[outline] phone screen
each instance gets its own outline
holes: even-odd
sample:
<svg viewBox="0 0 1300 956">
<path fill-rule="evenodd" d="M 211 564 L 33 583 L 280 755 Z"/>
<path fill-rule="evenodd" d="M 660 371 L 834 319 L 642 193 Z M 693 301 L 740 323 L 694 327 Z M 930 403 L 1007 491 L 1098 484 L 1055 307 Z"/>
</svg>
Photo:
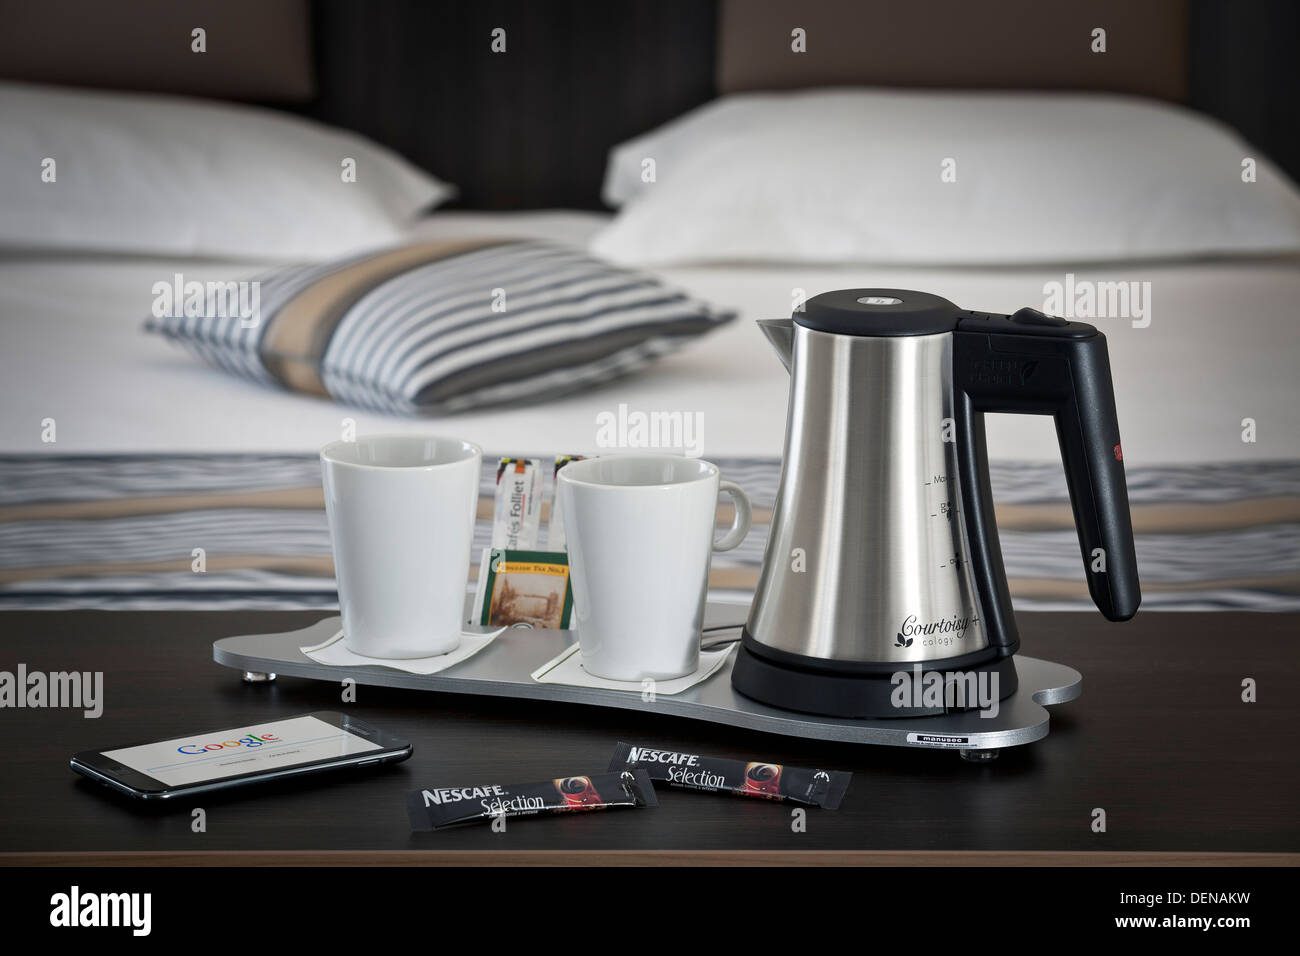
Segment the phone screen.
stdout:
<svg viewBox="0 0 1300 956">
<path fill-rule="evenodd" d="M 105 756 L 170 787 L 184 786 L 237 775 L 275 770 L 279 768 L 343 757 L 382 749 L 379 744 L 310 715 L 306 715 L 228 730 L 194 735 L 104 752 Z"/>
</svg>

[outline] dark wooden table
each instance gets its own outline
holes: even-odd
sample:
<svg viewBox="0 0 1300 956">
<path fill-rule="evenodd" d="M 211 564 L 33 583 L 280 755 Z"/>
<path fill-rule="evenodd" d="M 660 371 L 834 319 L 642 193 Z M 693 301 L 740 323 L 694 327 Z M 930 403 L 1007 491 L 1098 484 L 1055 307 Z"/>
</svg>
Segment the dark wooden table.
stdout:
<svg viewBox="0 0 1300 956">
<path fill-rule="evenodd" d="M 230 634 L 294 629 L 325 616 L 317 612 L 0 612 L 0 669 L 104 671 L 105 708 L 95 721 L 74 710 L 1 709 L 0 862 L 219 862 L 637 861 L 1010 862 L 1296 862 L 1300 851 L 1300 643 L 1300 614 L 1146 612 L 1127 625 L 1110 625 L 1094 614 L 1020 614 L 1025 652 L 1072 665 L 1085 674 L 1082 698 L 1053 708 L 1051 735 L 980 766 L 947 752 L 834 744 L 759 734 L 671 717 L 579 706 L 360 687 L 355 704 L 342 704 L 338 685 L 282 677 L 271 685 L 249 685 L 211 659 L 211 641 Z M 162 813 L 131 806 L 69 772 L 67 758 L 75 751 L 235 726 L 321 709 L 348 709 L 414 742 L 415 756 L 396 767 L 199 801 L 207 813 L 207 832 L 192 833 L 189 807 Z M 789 805 L 662 789 L 659 809 L 511 821 L 504 835 L 485 827 L 412 834 L 403 807 L 404 792 L 416 786 L 528 781 L 604 769 L 619 739 L 707 753 L 849 769 L 855 776 L 842 810 L 808 812 L 806 833 L 792 832 Z M 1242 680 L 1257 681 L 1258 703 L 1242 703 Z M 1091 830 L 1094 807 L 1106 810 L 1106 833 Z"/>
</svg>

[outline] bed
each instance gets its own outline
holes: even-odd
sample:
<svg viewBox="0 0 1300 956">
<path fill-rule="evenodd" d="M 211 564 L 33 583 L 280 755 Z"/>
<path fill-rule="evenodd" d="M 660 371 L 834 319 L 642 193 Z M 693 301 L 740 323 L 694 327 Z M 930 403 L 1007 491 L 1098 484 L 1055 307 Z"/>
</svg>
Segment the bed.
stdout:
<svg viewBox="0 0 1300 956">
<path fill-rule="evenodd" d="M 566 396 L 418 417 L 379 412 L 232 376 L 226 370 L 183 357 L 166 338 L 142 332 L 152 286 L 163 277 L 251 279 L 281 265 L 273 255 L 167 251 L 32 245 L 13 240 L 0 263 L 0 607 L 325 608 L 337 606 L 316 450 L 348 427 L 358 432 L 433 431 L 476 441 L 486 451 L 475 553 L 487 544 L 496 455 L 598 454 L 597 416 L 621 409 L 698 414 L 704 427 L 700 452 L 751 493 L 757 529 L 739 549 L 715 559 L 710 583 L 714 598 L 745 602 L 755 582 L 779 474 L 787 395 L 786 374 L 753 322 L 789 314 L 799 295 L 847 287 L 915 288 L 942 295 L 969 309 L 1004 312 L 1042 304 L 1053 283 L 1150 283 L 1149 314 L 1094 319 L 1109 339 L 1146 609 L 1300 608 L 1300 415 L 1295 370 L 1300 361 L 1294 303 L 1300 300 L 1300 257 L 1280 245 L 1228 256 L 1190 253 L 1123 264 L 1098 259 L 961 263 L 819 261 L 816 256 L 734 255 L 734 261 L 647 262 L 641 267 L 661 283 L 735 315 L 716 329 L 624 376 Z M 1088 607 L 1054 431 L 1048 420 L 994 416 L 989 424 L 990 456 L 1005 560 L 1017 607 Z M 435 209 L 374 242 L 523 239 L 620 254 L 607 240 L 617 215 L 587 210 L 493 212 Z M 722 92 L 741 94 L 758 82 L 750 55 L 741 58 L 736 5 L 728 4 L 722 18 Z M 786 72 L 779 85 L 805 87 L 810 80 Z M 1175 97 L 1178 91 L 1158 86 L 1146 94 Z"/>
<path fill-rule="evenodd" d="M 703 267 L 662 270 L 664 280 L 739 310 L 737 321 L 626 381 L 535 407 L 494 409 L 426 422 L 360 411 L 230 378 L 220 370 L 178 361 L 171 345 L 141 333 L 141 293 L 158 274 L 195 263 L 28 257 L 0 264 L 4 453 L 0 463 L 0 605 L 33 607 L 330 607 L 336 602 L 315 450 L 339 434 L 342 418 L 353 417 L 360 432 L 430 430 L 469 437 L 488 451 L 476 549 L 487 543 L 495 454 L 595 453 L 596 415 L 617 408 L 700 411 L 704 425 L 702 452 L 755 497 L 760 529 L 740 549 L 714 562 L 715 592 L 742 601 L 756 576 L 779 472 L 787 393 L 786 374 L 752 321 L 786 311 L 790 289 L 889 284 L 928 289 L 981 309 L 1010 311 L 1036 298 L 1045 274 L 1031 270 L 985 271 Z M 1300 446 L 1293 372 L 1297 349 L 1290 303 L 1300 298 L 1300 266 L 1291 261 L 1165 266 L 1142 274 L 1159 284 L 1161 316 L 1150 335 L 1108 327 L 1146 606 L 1294 608 L 1300 601 L 1300 463 L 1285 453 Z M 1087 601 L 1054 433 L 1047 419 L 991 418 L 990 449 L 1004 550 L 1017 604 L 1026 607 L 1080 607 Z M 592 214 L 446 214 L 421 222 L 419 232 L 497 230 L 573 241 L 603 222 Z M 1243 443 L 1240 421 L 1250 411 L 1269 438 Z M 57 422 L 56 442 L 42 442 L 44 420 Z M 206 572 L 194 572 L 194 548 L 204 548 Z"/>
</svg>

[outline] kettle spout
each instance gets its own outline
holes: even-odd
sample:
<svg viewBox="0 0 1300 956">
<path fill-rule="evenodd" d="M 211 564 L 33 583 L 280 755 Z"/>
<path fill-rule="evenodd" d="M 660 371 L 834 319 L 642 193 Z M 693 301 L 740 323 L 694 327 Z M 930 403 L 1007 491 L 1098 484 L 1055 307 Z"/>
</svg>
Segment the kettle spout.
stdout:
<svg viewBox="0 0 1300 956">
<path fill-rule="evenodd" d="M 758 320 L 757 324 L 776 351 L 787 372 L 791 371 L 792 360 L 794 323 L 790 317 L 785 319 Z"/>
</svg>

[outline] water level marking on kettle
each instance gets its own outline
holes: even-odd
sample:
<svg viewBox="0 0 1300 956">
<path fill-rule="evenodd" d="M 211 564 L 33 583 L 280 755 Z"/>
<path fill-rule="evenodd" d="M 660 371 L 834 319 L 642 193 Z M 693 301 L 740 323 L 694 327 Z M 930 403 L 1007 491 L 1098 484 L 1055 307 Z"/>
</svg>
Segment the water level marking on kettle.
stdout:
<svg viewBox="0 0 1300 956">
<path fill-rule="evenodd" d="M 948 475 L 943 473 L 933 473 L 930 478 L 922 483 L 922 488 L 937 488 L 942 498 L 935 503 L 937 510 L 929 514 L 931 518 L 944 517 L 950 522 L 959 509 L 955 497 L 948 491 L 949 479 Z"/>
<path fill-rule="evenodd" d="M 938 503 L 937 511 L 930 514 L 930 518 L 937 518 L 942 517 L 950 521 L 959 512 L 956 503 L 951 499 Z"/>
</svg>

